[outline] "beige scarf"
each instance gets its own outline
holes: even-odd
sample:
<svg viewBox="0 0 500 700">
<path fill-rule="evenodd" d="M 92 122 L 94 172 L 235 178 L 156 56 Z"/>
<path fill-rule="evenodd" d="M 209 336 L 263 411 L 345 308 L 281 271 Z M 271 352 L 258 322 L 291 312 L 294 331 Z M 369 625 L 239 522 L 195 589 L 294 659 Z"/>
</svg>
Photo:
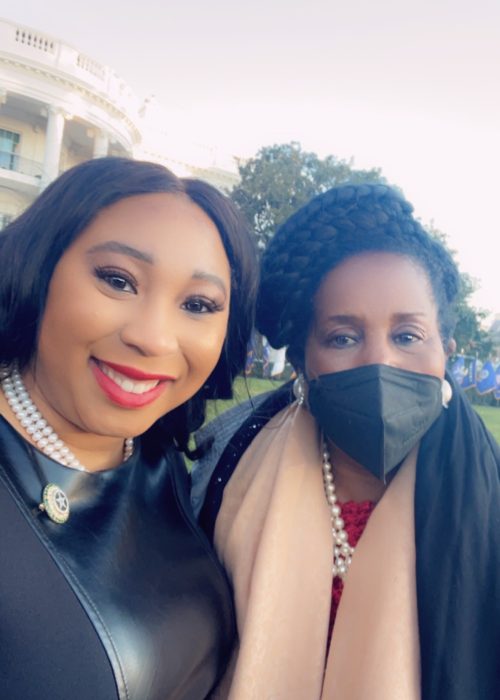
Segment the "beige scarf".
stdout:
<svg viewBox="0 0 500 700">
<path fill-rule="evenodd" d="M 307 411 L 294 405 L 273 418 L 246 450 L 226 488 L 215 531 L 215 546 L 234 586 L 240 646 L 216 696 L 233 700 L 418 700 L 420 696 L 418 631 L 415 582 L 414 512 L 413 503 L 416 449 L 406 460 L 372 514 L 355 551 L 336 618 L 330 652 L 326 659 L 327 634 L 331 600 L 333 544 L 329 512 L 324 494 L 318 436 L 313 420 Z"/>
</svg>

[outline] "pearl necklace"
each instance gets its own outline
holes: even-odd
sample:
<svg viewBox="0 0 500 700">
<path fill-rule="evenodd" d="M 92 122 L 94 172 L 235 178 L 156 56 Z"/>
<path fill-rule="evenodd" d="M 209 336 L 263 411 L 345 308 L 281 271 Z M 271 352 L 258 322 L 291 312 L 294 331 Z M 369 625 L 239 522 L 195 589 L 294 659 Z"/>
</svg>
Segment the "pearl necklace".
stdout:
<svg viewBox="0 0 500 700">
<path fill-rule="evenodd" d="M 37 447 L 45 454 L 54 460 L 70 468 L 82 471 L 89 471 L 80 462 L 43 417 L 31 399 L 18 371 L 14 369 L 9 376 L 3 378 L 0 383 L 4 394 L 11 409 L 20 423 Z M 124 442 L 123 455 L 124 461 L 128 460 L 132 454 L 134 449 L 133 438 L 127 438 Z"/>
<path fill-rule="evenodd" d="M 334 579 L 337 575 L 344 580 L 352 560 L 352 556 L 354 552 L 354 548 L 349 545 L 347 533 L 344 528 L 344 522 L 341 516 L 341 509 L 337 502 L 337 498 L 329 452 L 326 442 L 323 441 L 322 455 L 323 465 L 323 480 L 326 499 L 330 509 L 331 517 L 333 540 L 333 552 L 334 558 L 332 572 Z"/>
</svg>

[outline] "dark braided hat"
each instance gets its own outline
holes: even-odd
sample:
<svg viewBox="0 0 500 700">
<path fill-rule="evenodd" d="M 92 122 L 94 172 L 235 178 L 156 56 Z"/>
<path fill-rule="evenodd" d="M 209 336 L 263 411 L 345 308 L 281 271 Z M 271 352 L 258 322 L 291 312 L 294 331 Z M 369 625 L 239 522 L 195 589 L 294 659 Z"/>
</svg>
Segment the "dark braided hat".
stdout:
<svg viewBox="0 0 500 700">
<path fill-rule="evenodd" d="M 446 312 L 456 296 L 459 286 L 459 276 L 455 263 L 443 245 L 427 233 L 412 215 L 413 208 L 397 190 L 382 184 L 362 184 L 337 187 L 317 196 L 295 213 L 280 227 L 263 255 L 261 274 L 261 283 L 257 305 L 257 327 L 274 347 L 289 346 L 303 346 L 313 315 L 313 299 L 325 274 L 342 261 L 363 251 L 385 251 L 398 253 L 417 259 L 428 273 L 440 312 L 446 306 Z M 440 318 L 442 335 L 451 334 L 453 324 L 447 312 L 447 322 Z"/>
</svg>

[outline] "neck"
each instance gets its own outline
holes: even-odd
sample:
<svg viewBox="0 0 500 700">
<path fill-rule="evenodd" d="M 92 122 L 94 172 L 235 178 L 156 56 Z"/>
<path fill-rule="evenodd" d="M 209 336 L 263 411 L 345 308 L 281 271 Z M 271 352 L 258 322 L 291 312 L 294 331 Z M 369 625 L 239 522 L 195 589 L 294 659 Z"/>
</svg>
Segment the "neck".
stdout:
<svg viewBox="0 0 500 700">
<path fill-rule="evenodd" d="M 367 500 L 376 503 L 380 500 L 388 485 L 383 483 L 361 465 L 329 441 L 328 443 L 330 452 L 333 472 L 338 500 L 342 503 L 349 501 L 361 502 Z"/>
<path fill-rule="evenodd" d="M 120 437 L 115 437 L 96 435 L 92 435 L 81 430 L 67 421 L 63 420 L 53 411 L 27 386 L 28 392 L 45 420 L 57 433 L 59 437 L 84 467 L 85 471 L 94 472 L 112 468 L 122 463 L 124 459 L 124 439 Z M 3 391 L 0 391 L 0 413 L 16 432 L 38 449 L 41 448 L 22 426 L 19 419 L 13 411 L 6 398 Z"/>
</svg>

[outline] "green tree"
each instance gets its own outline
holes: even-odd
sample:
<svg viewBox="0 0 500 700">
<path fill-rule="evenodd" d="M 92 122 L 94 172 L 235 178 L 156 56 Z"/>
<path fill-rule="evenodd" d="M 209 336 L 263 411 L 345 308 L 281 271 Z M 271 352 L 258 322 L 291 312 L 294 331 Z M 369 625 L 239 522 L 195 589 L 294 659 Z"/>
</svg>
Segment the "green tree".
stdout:
<svg viewBox="0 0 500 700">
<path fill-rule="evenodd" d="M 332 156 L 321 159 L 317 154 L 303 151 L 299 143 L 293 142 L 287 144 L 273 145 L 262 148 L 255 157 L 239 166 L 240 183 L 230 192 L 230 197 L 242 210 L 253 227 L 258 239 L 259 247 L 264 248 L 280 224 L 301 206 L 314 196 L 334 186 L 347 182 L 385 182 L 379 169 L 359 170 L 352 167 L 352 163 Z"/>
<path fill-rule="evenodd" d="M 334 186 L 348 182 L 386 182 L 379 169 L 361 170 L 352 167 L 352 163 L 332 156 L 321 159 L 317 154 L 303 151 L 298 142 L 263 147 L 254 157 L 239 166 L 240 182 L 230 193 L 230 197 L 242 210 L 253 227 L 258 239 L 259 248 L 263 249 L 274 234 L 278 226 L 300 207 L 316 195 Z M 462 287 L 458 303 L 458 319 L 455 337 L 457 344 L 457 352 L 473 355 L 485 360 L 493 349 L 490 335 L 482 328 L 482 323 L 487 314 L 474 308 L 470 303 L 470 297 L 476 287 L 475 281 L 467 274 L 461 273 Z M 448 244 L 446 235 L 439 231 L 432 222 L 426 227 L 430 234 L 437 238 L 455 255 Z"/>
<path fill-rule="evenodd" d="M 490 356 L 493 348 L 493 340 L 491 336 L 483 327 L 483 323 L 489 313 L 477 309 L 471 305 L 470 300 L 471 295 L 477 288 L 477 283 L 468 273 L 460 272 L 461 288 L 457 302 L 457 322 L 454 335 L 457 346 L 457 353 L 479 357 L 484 360 Z M 449 247 L 447 236 L 436 228 L 432 222 L 425 227 L 429 233 L 440 241 L 448 250 L 455 259 L 457 253 Z"/>
<path fill-rule="evenodd" d="M 470 305 L 470 295 L 474 292 L 477 287 L 476 282 L 467 273 L 461 273 L 462 289 L 458 300 L 457 311 L 458 318 L 455 333 L 455 338 L 457 345 L 457 352 L 464 354 L 476 356 L 483 360 L 487 359 L 492 352 L 494 343 L 492 338 L 488 331 L 484 329 L 483 324 L 489 313 L 477 309 Z"/>
</svg>

